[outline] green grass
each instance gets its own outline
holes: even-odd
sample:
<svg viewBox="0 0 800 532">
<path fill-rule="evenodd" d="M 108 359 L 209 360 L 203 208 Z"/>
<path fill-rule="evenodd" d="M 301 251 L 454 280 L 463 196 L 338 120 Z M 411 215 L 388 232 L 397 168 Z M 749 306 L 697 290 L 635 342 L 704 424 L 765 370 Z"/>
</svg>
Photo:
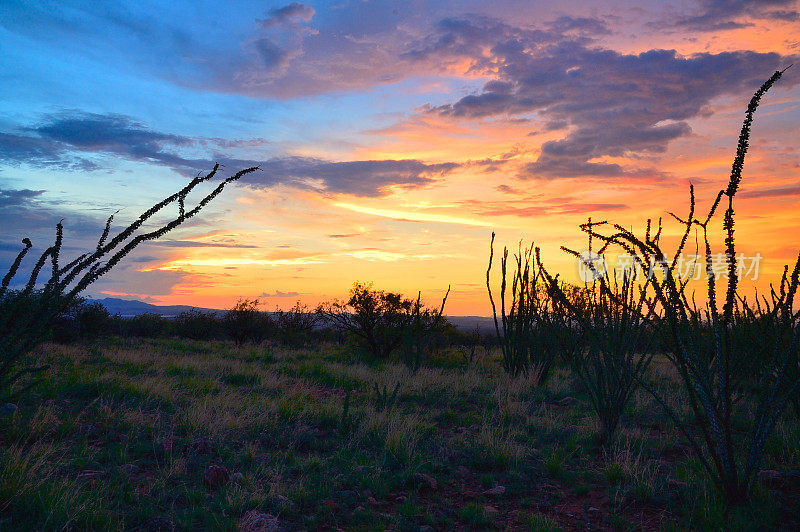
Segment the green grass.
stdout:
<svg viewBox="0 0 800 532">
<path fill-rule="evenodd" d="M 18 414 L 0 419 L 0 530 L 153 529 L 162 524 L 182 529 L 235 529 L 240 518 L 252 510 L 275 515 L 286 529 L 415 530 L 487 529 L 566 530 L 591 526 L 606 529 L 721 529 L 791 528 L 798 525 L 798 486 L 758 486 L 751 505 L 728 515 L 668 420 L 644 394 L 635 395 L 615 446 L 602 450 L 596 440 L 598 425 L 579 387 L 559 368 L 542 390 L 524 377 L 510 379 L 502 372 L 496 352 L 465 368 L 456 355 L 411 374 L 400 363 L 364 364 L 338 345 L 296 350 L 269 345 L 236 347 L 228 343 L 167 340 L 111 340 L 92 348 L 45 345 L 39 358 L 53 366 L 43 382 L 18 401 Z M 768 441 L 765 470 L 796 470 L 800 451 L 800 423 L 788 415 Z M 212 488 L 204 482 L 203 472 L 213 463 L 226 467 L 230 481 Z M 399 394 L 390 409 L 377 402 L 375 389 L 392 390 L 399 384 Z M 657 360 L 659 378 L 669 379 L 669 370 Z M 486 493 L 499 485 L 505 488 L 501 494 Z"/>
</svg>

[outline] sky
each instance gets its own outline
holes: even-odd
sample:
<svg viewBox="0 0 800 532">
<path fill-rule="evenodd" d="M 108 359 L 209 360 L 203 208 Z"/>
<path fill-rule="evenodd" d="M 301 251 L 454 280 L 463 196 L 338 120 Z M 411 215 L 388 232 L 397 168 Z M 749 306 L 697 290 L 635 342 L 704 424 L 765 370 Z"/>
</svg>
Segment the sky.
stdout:
<svg viewBox="0 0 800 532">
<path fill-rule="evenodd" d="M 767 286 L 800 249 L 800 13 L 798 2 L 781 0 L 609 2 L 444 1 L 224 2 L 95 2 L 3 0 L 0 11 L 0 270 L 5 272 L 27 235 L 40 251 L 52 242 L 55 224 L 63 218 L 66 255 L 91 249 L 114 211 L 116 231 L 218 161 L 223 176 L 255 164 L 261 168 L 226 190 L 194 220 L 158 241 L 144 245 L 87 291 L 88 296 L 136 299 L 152 303 L 228 308 L 240 297 L 259 298 L 266 310 L 344 297 L 355 280 L 436 303 L 451 285 L 446 314 L 489 315 L 485 278 L 492 231 L 499 247 L 534 241 L 550 269 L 577 281 L 578 265 L 559 247 L 587 248 L 578 226 L 589 217 L 643 229 L 646 219 L 663 217 L 667 238 L 679 230 L 667 212 L 686 212 L 689 183 L 694 185 L 701 211 L 727 181 L 744 110 L 753 92 L 775 71 L 795 63 L 765 98 L 757 114 L 737 206 L 739 249 L 748 256 L 762 256 L 757 286 Z"/>
</svg>

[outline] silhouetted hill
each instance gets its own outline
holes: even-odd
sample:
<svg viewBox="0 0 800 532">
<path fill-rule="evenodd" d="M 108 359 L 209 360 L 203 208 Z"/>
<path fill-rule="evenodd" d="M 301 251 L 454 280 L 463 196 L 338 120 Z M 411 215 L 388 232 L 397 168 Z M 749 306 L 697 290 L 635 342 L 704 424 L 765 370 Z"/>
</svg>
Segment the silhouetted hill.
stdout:
<svg viewBox="0 0 800 532">
<path fill-rule="evenodd" d="M 111 314 L 118 314 L 123 317 L 131 317 L 147 313 L 154 313 L 169 318 L 174 317 L 183 312 L 194 309 L 205 311 L 220 312 L 220 309 L 210 309 L 198 307 L 182 305 L 176 305 L 162 306 L 149 304 L 141 301 L 133 300 L 127 300 L 116 298 L 105 298 L 90 300 L 99 303 L 106 307 Z"/>
</svg>

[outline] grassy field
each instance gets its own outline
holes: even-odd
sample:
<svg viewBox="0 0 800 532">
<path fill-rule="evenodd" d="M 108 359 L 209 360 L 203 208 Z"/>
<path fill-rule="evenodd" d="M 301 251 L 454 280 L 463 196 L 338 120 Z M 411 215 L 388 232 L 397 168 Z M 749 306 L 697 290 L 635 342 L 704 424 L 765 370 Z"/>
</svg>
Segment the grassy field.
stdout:
<svg viewBox="0 0 800 532">
<path fill-rule="evenodd" d="M 536 530 L 577 529 L 797 529 L 800 525 L 800 479 L 784 472 L 800 468 L 800 424 L 791 410 L 768 443 L 763 471 L 752 504 L 725 518 L 723 506 L 669 420 L 644 392 L 636 393 L 615 446 L 604 450 L 597 442 L 597 423 L 578 385 L 560 369 L 545 387 L 536 388 L 532 379 L 507 377 L 492 352 L 468 367 L 459 353 L 440 356 L 413 375 L 396 363 L 367 364 L 354 358 L 345 346 L 323 345 L 311 350 L 180 340 L 124 340 L 111 338 L 94 347 L 47 345 L 38 350 L 41 360 L 53 365 L 42 383 L 17 401 L 18 411 L 0 418 L 0 530 L 110 529 L 143 530 L 201 529 L 258 530 L 332 529 L 385 530 L 518 529 Z M 656 359 L 654 370 L 676 406 L 682 403 L 665 364 Z"/>
</svg>

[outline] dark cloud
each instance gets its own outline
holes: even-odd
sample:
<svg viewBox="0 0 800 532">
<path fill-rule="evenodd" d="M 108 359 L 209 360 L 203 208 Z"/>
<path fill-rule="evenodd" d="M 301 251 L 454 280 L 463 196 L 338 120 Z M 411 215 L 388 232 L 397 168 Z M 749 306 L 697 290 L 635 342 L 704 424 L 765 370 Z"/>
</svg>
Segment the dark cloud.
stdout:
<svg viewBox="0 0 800 532">
<path fill-rule="evenodd" d="M 165 247 L 181 248 L 202 247 L 236 248 L 257 248 L 260 246 L 232 243 L 209 242 L 186 240 L 159 240 L 151 243 L 150 245 Z"/>
<path fill-rule="evenodd" d="M 776 10 L 774 11 L 770 11 L 764 14 L 767 18 L 775 20 L 780 20 L 790 22 L 800 20 L 800 12 L 793 10 Z"/>
<path fill-rule="evenodd" d="M 268 298 L 273 297 L 295 297 L 300 295 L 300 293 L 294 291 L 284 292 L 277 290 L 272 293 L 267 292 L 263 292 L 260 297 Z"/>
<path fill-rule="evenodd" d="M 31 199 L 41 196 L 45 192 L 42 190 L 35 190 L 24 189 L 18 190 L 0 189 L 0 209 L 14 206 L 23 205 L 29 203 Z"/>
<path fill-rule="evenodd" d="M 280 67 L 286 64 L 290 54 L 285 50 L 266 38 L 256 40 L 255 46 L 265 66 L 270 69 Z"/>
<path fill-rule="evenodd" d="M 519 190 L 512 186 L 506 184 L 502 184 L 495 187 L 498 191 L 508 194 L 519 194 L 520 192 Z"/>
<path fill-rule="evenodd" d="M 400 59 L 425 60 L 433 60 L 469 58 L 475 61 L 472 69 L 481 69 L 490 68 L 491 58 L 484 57 L 484 51 L 487 46 L 516 46 L 533 45 L 547 42 L 556 37 L 552 33 L 539 29 L 521 29 L 485 15 L 468 15 L 470 16 L 445 18 L 434 25 L 434 33 L 417 43 L 411 45 L 410 49 L 400 54 Z"/>
<path fill-rule="evenodd" d="M 486 216 L 503 216 L 532 217 L 549 215 L 568 214 L 583 214 L 601 211 L 611 211 L 627 209 L 628 205 L 622 204 L 592 203 L 569 202 L 563 205 L 554 206 L 542 205 L 519 207 L 506 207 L 487 209 L 477 213 Z"/>
<path fill-rule="evenodd" d="M 459 166 L 455 163 L 426 164 L 418 160 L 376 160 L 337 162 L 332 162 L 306 157 L 289 157 L 269 160 L 261 163 L 263 180 L 256 176 L 245 181 L 251 186 L 270 185 L 281 182 L 314 188 L 317 180 L 321 181 L 325 191 L 371 197 L 384 195 L 389 187 L 396 186 L 415 188 L 430 184 L 439 177 Z"/>
<path fill-rule="evenodd" d="M 72 156 L 64 152 L 63 147 L 46 139 L 31 136 L 0 132 L 0 162 L 13 166 L 25 164 L 35 167 L 48 167 L 66 170 L 87 171 L 96 170 L 100 167 L 92 162 L 79 157 Z"/>
<path fill-rule="evenodd" d="M 268 18 L 262 20 L 258 20 L 259 24 L 264 28 L 270 28 L 280 24 L 286 21 L 290 21 L 294 19 L 309 22 L 315 14 L 315 9 L 296 1 L 279 8 L 273 8 L 268 11 Z"/>
<path fill-rule="evenodd" d="M 562 33 L 573 31 L 586 34 L 601 35 L 607 35 L 612 33 L 605 21 L 595 18 L 565 16 L 560 17 L 548 25 L 551 30 Z"/>
<path fill-rule="evenodd" d="M 135 161 L 151 162 L 167 166 L 185 174 L 192 174 L 210 167 L 208 162 L 186 159 L 167 149 L 184 148 L 193 146 L 197 139 L 150 130 L 129 117 L 113 114 L 103 115 L 88 113 L 65 113 L 48 117 L 46 122 L 33 129 L 40 139 L 51 143 L 52 147 L 61 151 L 75 150 L 116 155 Z"/>
<path fill-rule="evenodd" d="M 714 98 L 724 95 L 748 97 L 770 73 L 789 62 L 777 54 L 745 51 L 714 54 L 706 53 L 683 57 L 673 50 L 653 50 L 637 54 L 628 54 L 602 48 L 584 39 L 566 39 L 543 43 L 537 34 L 524 29 L 517 30 L 499 22 L 483 20 L 448 24 L 448 30 L 430 41 L 459 42 L 450 36 L 455 26 L 461 28 L 459 34 L 484 47 L 492 43 L 490 56 L 481 60 L 492 64 L 496 79 L 486 84 L 480 93 L 468 95 L 451 104 L 434 108 L 429 111 L 456 118 L 479 119 L 501 116 L 510 117 L 535 113 L 545 120 L 545 129 L 571 129 L 565 138 L 544 143 L 539 159 L 525 168 L 528 176 L 548 178 L 592 176 L 653 175 L 653 170 L 645 168 L 629 169 L 615 163 L 596 161 L 604 157 L 635 156 L 663 153 L 670 141 L 692 133 L 687 120 L 705 113 Z M 437 53 L 453 54 L 453 47 L 438 47 Z"/>
<path fill-rule="evenodd" d="M 800 196 L 800 183 L 795 183 L 795 184 L 783 186 L 757 189 L 753 190 L 743 190 L 739 195 L 743 198 L 772 198 L 793 197 Z"/>
<path fill-rule="evenodd" d="M 358 233 L 349 233 L 345 234 L 332 234 L 326 235 L 330 238 L 338 239 L 343 238 L 351 238 L 359 236 L 362 236 Z"/>
<path fill-rule="evenodd" d="M 528 195 L 519 199 L 495 201 L 469 200 L 462 201 L 461 204 L 477 215 L 490 217 L 501 216 L 531 217 L 576 214 L 584 214 L 596 212 L 624 210 L 629 208 L 627 204 L 613 203 L 594 203 L 586 202 L 579 198 L 573 196 L 549 198 L 543 198 L 538 195 Z M 497 186 L 498 190 L 506 191 Z M 515 196 L 519 191 L 514 191 Z"/>
<path fill-rule="evenodd" d="M 702 0 L 696 4 L 697 8 L 691 14 L 669 14 L 665 20 L 654 22 L 649 25 L 658 29 L 672 28 L 703 32 L 735 29 L 752 26 L 753 22 L 746 22 L 738 20 L 745 17 L 753 19 L 796 20 L 798 16 L 797 11 L 784 9 L 771 9 L 776 8 L 792 7 L 796 4 L 795 0 Z"/>
<path fill-rule="evenodd" d="M 209 148 L 227 148 L 230 142 L 213 139 L 194 138 L 154 131 L 126 116 L 73 113 L 50 116 L 40 125 L 27 129 L 28 136 L 17 135 L 14 144 L 35 146 L 48 156 L 35 158 L 36 166 L 48 166 L 48 160 L 57 168 L 64 168 L 63 161 L 76 159 L 76 152 L 111 155 L 134 161 L 150 163 L 168 167 L 183 175 L 192 176 L 209 170 L 216 161 L 231 169 L 260 166 L 263 172 L 249 175 L 244 183 L 259 189 L 281 183 L 328 192 L 374 197 L 384 195 L 392 185 L 412 188 L 424 186 L 459 166 L 455 163 L 427 164 L 418 160 L 374 160 L 338 162 L 306 157 L 285 157 L 260 160 L 234 158 Z M 15 164 L 31 162 L 29 151 L 14 149 L 5 152 Z M 179 152 L 198 149 L 209 154 L 207 159 L 185 157 Z M 3 146 L 0 136 L 0 151 Z"/>
</svg>

